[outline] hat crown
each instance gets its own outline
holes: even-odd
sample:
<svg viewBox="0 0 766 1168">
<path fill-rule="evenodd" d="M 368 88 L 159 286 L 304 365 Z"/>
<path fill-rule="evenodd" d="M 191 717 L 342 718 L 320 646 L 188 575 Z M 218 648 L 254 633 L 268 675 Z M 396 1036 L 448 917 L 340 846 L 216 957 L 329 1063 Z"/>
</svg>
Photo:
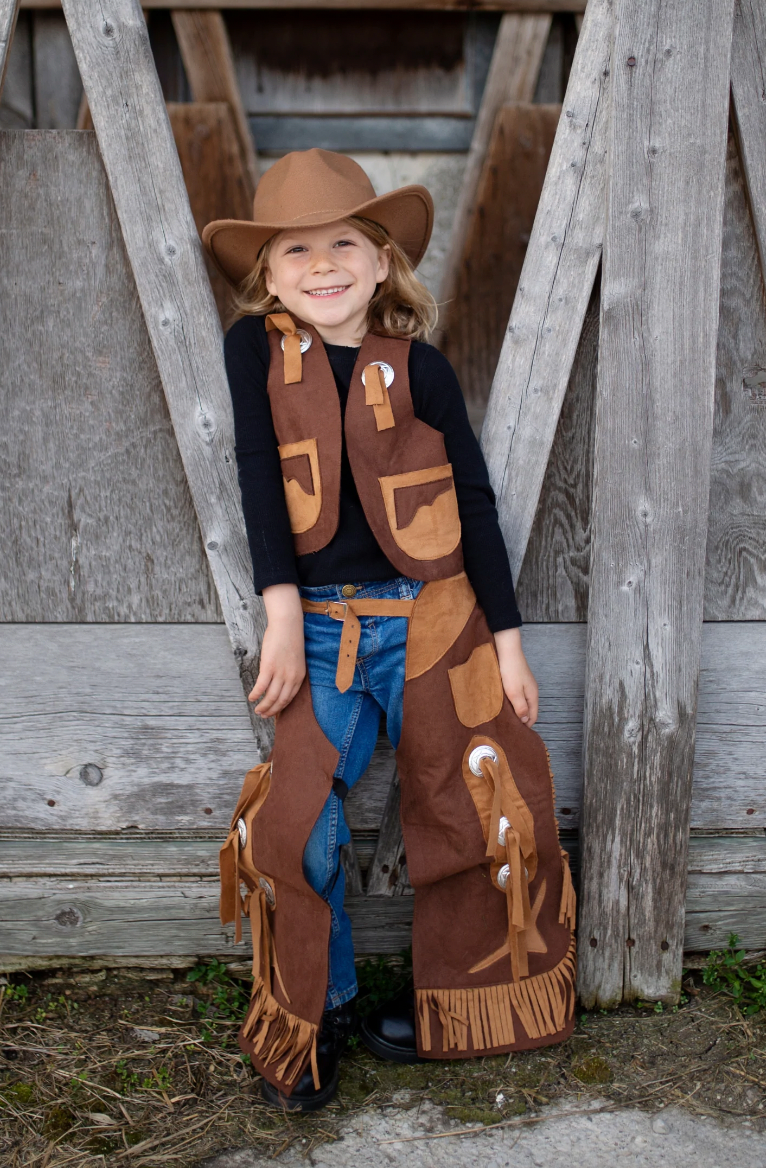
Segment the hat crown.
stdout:
<svg viewBox="0 0 766 1168">
<path fill-rule="evenodd" d="M 314 148 L 309 150 L 290 152 L 274 164 L 262 177 L 256 190 L 253 208 L 254 223 L 308 225 L 314 220 L 328 222 L 328 216 L 342 219 L 360 205 L 376 197 L 371 181 L 361 166 L 349 157 L 334 152 Z"/>
</svg>

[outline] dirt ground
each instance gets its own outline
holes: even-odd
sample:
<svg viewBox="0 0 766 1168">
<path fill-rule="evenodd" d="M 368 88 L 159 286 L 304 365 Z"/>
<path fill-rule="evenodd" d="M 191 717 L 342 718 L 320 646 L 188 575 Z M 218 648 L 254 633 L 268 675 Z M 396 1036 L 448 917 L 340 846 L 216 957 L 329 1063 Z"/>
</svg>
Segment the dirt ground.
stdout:
<svg viewBox="0 0 766 1168">
<path fill-rule="evenodd" d="M 5 1168 L 116 1165 L 144 1168 L 170 1164 L 190 1167 L 224 1149 L 246 1146 L 272 1158 L 289 1147 L 304 1154 L 336 1136 L 341 1126 L 368 1107 L 406 1109 L 436 1106 L 459 1124 L 496 1124 L 536 1113 L 548 1104 L 588 1106 L 590 1101 L 654 1111 L 669 1106 L 766 1133 L 766 1011 L 744 1018 L 730 999 L 705 988 L 698 973 L 686 973 L 682 1004 L 675 1008 L 627 1007 L 615 1012 L 578 1013 L 576 1031 L 567 1043 L 538 1052 L 466 1062 L 431 1062 L 411 1067 L 382 1063 L 357 1045 L 346 1057 L 337 1101 L 317 1116 L 295 1117 L 270 1109 L 260 1099 L 258 1081 L 236 1045 L 236 1029 L 247 999 L 247 987 L 214 963 L 192 972 L 145 970 L 12 975 L 0 998 L 0 1162 Z M 379 998 L 391 969 L 380 966 L 367 971 L 367 1005 Z"/>
</svg>

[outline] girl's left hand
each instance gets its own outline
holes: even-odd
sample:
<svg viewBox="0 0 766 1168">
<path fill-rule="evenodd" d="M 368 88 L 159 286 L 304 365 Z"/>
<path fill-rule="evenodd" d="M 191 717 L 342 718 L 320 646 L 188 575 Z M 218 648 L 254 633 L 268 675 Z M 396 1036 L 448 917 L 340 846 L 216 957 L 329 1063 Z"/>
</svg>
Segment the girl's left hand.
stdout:
<svg viewBox="0 0 766 1168">
<path fill-rule="evenodd" d="M 524 655 L 521 643 L 520 628 L 501 630 L 494 634 L 499 665 L 504 690 L 517 715 L 523 723 L 531 728 L 537 720 L 539 696 L 538 685 Z"/>
</svg>

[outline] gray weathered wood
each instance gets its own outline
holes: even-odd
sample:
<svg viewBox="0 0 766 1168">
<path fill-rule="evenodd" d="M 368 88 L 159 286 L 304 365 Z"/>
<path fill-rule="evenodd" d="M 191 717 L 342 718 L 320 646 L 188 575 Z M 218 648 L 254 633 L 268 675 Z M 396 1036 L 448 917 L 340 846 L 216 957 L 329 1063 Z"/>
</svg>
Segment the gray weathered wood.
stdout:
<svg viewBox="0 0 766 1168">
<path fill-rule="evenodd" d="M 526 622 L 583 621 L 587 618 L 590 545 L 590 529 L 596 384 L 598 360 L 600 302 L 595 290 L 586 316 L 554 439 L 526 554 L 516 588 L 520 610 Z"/>
<path fill-rule="evenodd" d="M 34 123 L 34 105 L 31 26 L 32 14 L 22 13 L 17 22 L 10 49 L 5 45 L 5 76 L 0 97 L 0 129 L 30 129 Z"/>
<path fill-rule="evenodd" d="M 582 873 L 580 897 L 579 989 L 584 1004 L 615 1005 L 623 997 L 676 1001 L 680 988 L 685 883 L 700 653 L 712 429 L 733 0 L 713 0 L 691 7 L 679 0 L 627 0 L 621 5 L 615 31 L 607 226 L 601 292 L 601 333 L 598 375 L 585 715 Z"/>
<path fill-rule="evenodd" d="M 317 8 L 322 9 L 342 9 L 363 10 L 372 9 L 395 10 L 400 9 L 446 11 L 456 10 L 525 12 L 568 12 L 579 13 L 585 10 L 587 0 L 281 0 L 227 0 L 226 9 L 259 9 L 296 10 Z M 22 8 L 52 8 L 60 6 L 61 0 L 22 0 Z M 185 7 L 191 9 L 199 8 L 210 9 L 210 0 L 185 0 Z M 146 0 L 142 7 L 149 10 L 153 8 L 167 8 L 167 0 Z"/>
<path fill-rule="evenodd" d="M 369 767 L 350 791 L 344 803 L 344 816 L 349 827 L 355 834 L 375 832 L 379 830 L 391 784 L 395 774 L 396 767 L 393 749 L 384 731 L 381 731 Z"/>
<path fill-rule="evenodd" d="M 37 128 L 54 129 L 76 129 L 83 89 L 66 22 L 62 13 L 54 11 L 34 12 L 33 21 L 33 48 L 36 124 Z"/>
<path fill-rule="evenodd" d="M 345 877 L 345 897 L 362 896 L 364 892 L 362 875 L 353 837 L 350 843 L 341 847 L 340 852 L 341 863 Z"/>
<path fill-rule="evenodd" d="M 210 956 L 246 961 L 250 947 L 232 945 L 232 929 L 222 929 L 218 921 L 217 840 L 130 839 L 98 836 L 70 837 L 59 835 L 53 838 L 0 838 L 0 969 L 42 965 L 55 956 L 71 961 L 101 955 L 106 966 L 116 961 L 178 964 L 181 957 Z M 687 903 L 686 948 L 696 950 L 725 945 L 730 931 L 738 932 L 749 949 L 763 945 L 766 928 L 766 837 L 691 838 Z M 412 897 L 351 897 L 347 901 L 358 955 L 400 951 L 410 943 Z M 97 879 L 119 867 L 118 878 Z"/>
<path fill-rule="evenodd" d="M 367 875 L 367 895 L 372 896 L 397 896 L 411 894 L 412 890 L 409 883 L 400 818 L 400 786 L 398 772 L 392 781 L 381 823 L 377 847 Z"/>
<path fill-rule="evenodd" d="M 19 0 L 3 0 L 0 4 L 0 96 L 2 94 L 14 32 L 19 12 Z"/>
<path fill-rule="evenodd" d="M 601 253 L 605 202 L 605 166 L 607 142 L 609 72 L 612 36 L 612 0 L 591 0 L 577 48 L 545 183 L 493 385 L 482 435 L 482 445 L 497 499 L 500 520 L 514 575 L 518 576 L 531 531 L 560 412 Z"/>
<path fill-rule="evenodd" d="M 4 422 L 0 436 L 0 477 L 9 485 L 0 514 L 0 540 L 4 549 L 0 585 L 0 607 L 5 621 L 219 621 L 220 612 L 139 302 L 94 134 L 37 130 L 25 134 L 3 131 L 0 135 L 3 193 L 0 210 L 0 400 Z"/>
<path fill-rule="evenodd" d="M 763 620 L 766 616 L 766 301 L 757 248 L 734 137 L 730 135 L 724 211 L 713 446 L 705 582 L 705 620 Z"/>
<path fill-rule="evenodd" d="M 149 43 L 145 22 L 138 0 L 115 0 L 106 14 L 95 0 L 65 0 L 64 9 L 159 371 L 221 606 L 247 691 L 251 684 L 264 623 L 262 604 L 254 593 L 235 468 L 231 407 L 223 360 L 221 331 Z M 271 728 L 260 722 L 255 729 L 265 747 Z"/>
<path fill-rule="evenodd" d="M 734 112 L 744 172 L 761 260 L 762 271 L 766 273 L 766 110 L 764 102 L 764 75 L 766 71 L 766 10 L 760 0 L 736 0 L 735 7 L 731 62 L 731 84 Z"/>
<path fill-rule="evenodd" d="M 488 76 L 477 115 L 467 159 L 439 292 L 440 322 L 433 343 L 439 343 L 447 330 L 451 303 L 456 296 L 459 274 L 476 206 L 477 195 L 496 116 L 502 105 L 512 102 L 531 102 L 551 24 L 551 15 L 506 15 L 501 20 Z"/>
</svg>

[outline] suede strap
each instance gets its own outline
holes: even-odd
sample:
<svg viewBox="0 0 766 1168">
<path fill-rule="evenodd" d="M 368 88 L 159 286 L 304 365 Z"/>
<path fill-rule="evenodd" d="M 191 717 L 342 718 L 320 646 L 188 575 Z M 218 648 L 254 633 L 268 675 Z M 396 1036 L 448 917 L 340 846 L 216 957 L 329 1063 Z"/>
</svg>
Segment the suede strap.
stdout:
<svg viewBox="0 0 766 1168">
<path fill-rule="evenodd" d="M 384 616 L 410 618 L 415 604 L 415 600 L 369 599 L 351 600 L 342 602 L 330 601 L 310 601 L 302 598 L 301 604 L 304 612 L 326 615 L 343 623 L 336 675 L 336 685 L 340 692 L 346 692 L 352 683 L 356 664 L 361 628 L 358 616 Z"/>
</svg>

